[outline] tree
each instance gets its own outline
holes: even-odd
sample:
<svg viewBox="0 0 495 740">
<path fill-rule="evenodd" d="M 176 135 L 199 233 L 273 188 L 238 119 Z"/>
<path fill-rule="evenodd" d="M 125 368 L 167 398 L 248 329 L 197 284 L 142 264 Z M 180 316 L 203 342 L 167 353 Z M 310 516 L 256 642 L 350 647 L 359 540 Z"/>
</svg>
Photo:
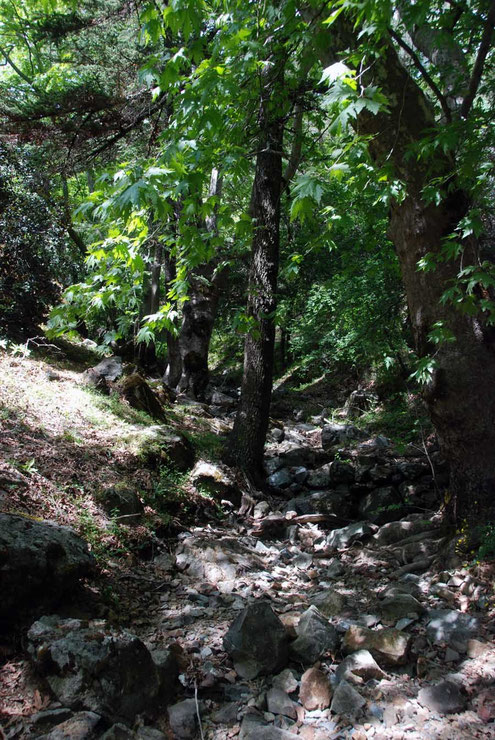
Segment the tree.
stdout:
<svg viewBox="0 0 495 740">
<path fill-rule="evenodd" d="M 486 105 L 493 95 L 492 78 L 482 83 L 492 63 L 495 3 L 469 2 L 457 7 L 453 20 L 451 8 L 442 3 L 419 2 L 404 13 L 412 41 L 422 39 L 420 48 L 413 49 L 401 38 L 395 17 L 370 1 L 356 17 L 352 3 L 343 3 L 327 21 L 328 31 L 322 24 L 314 37 L 326 70 L 335 69 L 344 59 L 356 62 L 358 94 L 352 102 L 372 96 L 378 85 L 387 100 L 383 106 L 354 108 L 356 130 L 366 138 L 372 161 L 397 188 L 390 202 L 390 235 L 396 247 L 402 273 L 417 352 L 424 359 L 422 367 L 428 377 L 424 394 L 443 452 L 450 465 L 451 478 L 447 504 L 453 521 L 476 523 L 495 517 L 495 393 L 490 379 L 495 371 L 495 338 L 493 314 L 494 257 L 493 246 L 481 251 L 479 210 L 486 181 Z M 409 55 L 403 62 L 399 57 L 394 41 Z M 461 73 L 469 72 L 464 87 Z M 433 53 L 433 38 L 438 52 Z"/>
</svg>

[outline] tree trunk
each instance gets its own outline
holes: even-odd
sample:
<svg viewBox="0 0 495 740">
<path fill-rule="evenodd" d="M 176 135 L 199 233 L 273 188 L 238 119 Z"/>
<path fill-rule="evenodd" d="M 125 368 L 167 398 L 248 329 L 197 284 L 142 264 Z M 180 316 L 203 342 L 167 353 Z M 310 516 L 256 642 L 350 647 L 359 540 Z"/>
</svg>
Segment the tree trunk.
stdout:
<svg viewBox="0 0 495 740">
<path fill-rule="evenodd" d="M 189 300 L 184 303 L 183 310 L 183 318 L 179 340 L 180 351 L 182 366 L 182 373 L 179 385 L 180 390 L 190 394 L 196 399 L 203 400 L 209 381 L 208 355 L 211 337 L 218 306 L 220 283 L 222 275 L 215 273 L 217 262 L 210 262 L 193 271 L 190 282 Z M 209 197 L 220 196 L 222 184 L 222 180 L 215 168 L 211 175 L 209 191 Z M 217 234 L 217 214 L 215 209 L 214 213 L 206 219 L 205 228 L 212 236 Z"/>
<path fill-rule="evenodd" d="M 166 332 L 167 352 L 167 366 L 162 380 L 171 388 L 176 388 L 180 380 L 182 371 L 182 365 L 179 344 L 179 337 L 168 331 Z M 167 288 L 176 277 L 176 269 L 175 258 L 167 251 L 164 258 L 165 276 L 165 281 Z"/>
<path fill-rule="evenodd" d="M 283 122 L 280 113 L 280 95 L 283 85 L 283 63 L 274 64 L 263 72 L 259 122 L 260 133 L 251 201 L 254 229 L 248 293 L 247 314 L 254 324 L 246 336 L 244 352 L 244 367 L 240 403 L 227 453 L 227 462 L 243 469 L 254 482 L 261 480 L 264 446 L 269 420 L 269 412 L 272 387 L 275 329 L 274 318 L 279 255 L 280 199 L 283 176 L 282 169 Z"/>
<path fill-rule="evenodd" d="M 450 466 L 450 486 L 447 493 L 448 511 L 453 522 L 476 524 L 495 519 L 495 331 L 481 314 L 471 316 L 457 309 L 452 302 L 441 303 L 441 297 L 447 288 L 458 281 L 460 259 L 446 261 L 440 257 L 435 270 L 418 271 L 418 261 L 426 255 L 439 255 L 446 237 L 452 234 L 471 206 L 470 196 L 455 184 L 455 166 L 450 156 L 439 152 L 426 163 L 409 154 L 412 144 L 422 139 L 426 130 L 435 125 L 432 109 L 424 94 L 402 65 L 393 47 L 389 44 L 371 66 L 361 84 L 378 83 L 389 100 L 389 109 L 376 115 L 364 111 L 358 118 L 357 127 L 360 133 L 369 137 L 369 151 L 376 164 L 392 163 L 396 174 L 407 186 L 407 196 L 403 201 L 392 203 L 389 234 L 395 245 L 400 263 L 417 351 L 420 356 L 435 355 L 436 367 L 424 395 L 444 455 Z M 331 53 L 324 58 L 325 65 L 336 59 L 335 53 L 356 44 L 351 24 L 345 21 L 327 37 Z M 424 202 L 423 187 L 434 178 L 444 179 L 450 174 L 439 205 Z M 432 345 L 428 334 L 439 320 L 454 333 L 455 341 Z M 474 239 L 463 244 L 463 267 L 478 262 L 478 245 Z M 493 261 L 493 254 L 482 256 Z"/>
</svg>

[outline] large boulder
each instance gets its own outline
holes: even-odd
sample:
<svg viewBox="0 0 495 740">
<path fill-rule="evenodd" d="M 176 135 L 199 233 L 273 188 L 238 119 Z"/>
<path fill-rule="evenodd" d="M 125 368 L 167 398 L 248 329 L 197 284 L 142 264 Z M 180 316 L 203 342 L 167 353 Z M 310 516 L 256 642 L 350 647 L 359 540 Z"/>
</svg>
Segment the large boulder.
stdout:
<svg viewBox="0 0 495 740">
<path fill-rule="evenodd" d="M 85 708 L 100 715 L 113 722 L 129 722 L 153 704 L 166 705 L 172 697 L 174 678 L 177 672 L 173 657 L 168 652 L 166 660 L 162 650 L 156 662 L 142 641 L 128 631 L 110 631 L 100 623 L 89 624 L 73 619 L 60 619 L 57 615 L 43 618 L 33 624 L 28 633 L 28 645 L 31 656 L 37 668 L 43 675 L 58 701 L 70 708 Z"/>
<path fill-rule="evenodd" d="M 158 396 L 142 376 L 138 372 L 134 372 L 121 378 L 116 384 L 116 388 L 121 397 L 133 408 L 139 411 L 143 411 L 154 419 L 158 421 L 166 422 L 166 417 L 164 409 Z"/>
<path fill-rule="evenodd" d="M 344 637 L 343 646 L 344 651 L 350 653 L 354 653 L 361 650 L 367 650 L 379 664 L 390 666 L 404 665 L 407 661 L 411 637 L 396 629 L 391 628 L 389 629 L 373 630 L 353 624 L 347 631 Z"/>
<path fill-rule="evenodd" d="M 328 651 L 334 652 L 339 644 L 339 639 L 337 631 L 313 604 L 305 611 L 296 627 L 297 639 L 290 645 L 290 654 L 293 659 L 306 665 L 314 664 L 318 659 Z"/>
<path fill-rule="evenodd" d="M 193 446 L 186 436 L 163 425 L 155 425 L 139 428 L 126 439 L 128 445 L 135 454 L 140 457 L 145 465 L 154 468 L 163 466 L 184 472 L 190 469 L 194 464 L 195 454 Z"/>
<path fill-rule="evenodd" d="M 356 542 L 369 538 L 376 530 L 377 528 L 365 521 L 361 521 L 347 526 L 343 528 L 332 530 L 327 537 L 327 545 L 329 548 L 344 549 L 349 547 Z"/>
<path fill-rule="evenodd" d="M 196 464 L 191 472 L 190 477 L 191 482 L 198 488 L 203 489 L 215 499 L 219 501 L 223 499 L 230 501 L 236 506 L 240 505 L 242 496 L 241 490 L 235 481 L 230 470 L 227 466 L 200 460 Z"/>
<path fill-rule="evenodd" d="M 251 604 L 238 615 L 230 627 L 224 639 L 224 648 L 232 657 L 236 671 L 242 678 L 251 679 L 259 675 L 273 673 L 284 667 L 288 658 L 288 636 L 284 626 L 267 602 L 256 602 Z"/>
<path fill-rule="evenodd" d="M 58 602 L 60 598 L 75 588 L 79 580 L 92 574 L 95 568 L 95 561 L 89 550 L 86 542 L 70 528 L 46 521 L 42 522 L 20 515 L 0 514 L 0 620 L 18 619 L 23 611 L 39 611 Z"/>
<path fill-rule="evenodd" d="M 111 386 L 115 382 L 120 379 L 123 373 L 123 368 L 122 359 L 116 356 L 103 359 L 103 360 L 95 366 L 87 370 L 83 374 L 83 380 L 87 383 L 108 394 Z"/>
</svg>

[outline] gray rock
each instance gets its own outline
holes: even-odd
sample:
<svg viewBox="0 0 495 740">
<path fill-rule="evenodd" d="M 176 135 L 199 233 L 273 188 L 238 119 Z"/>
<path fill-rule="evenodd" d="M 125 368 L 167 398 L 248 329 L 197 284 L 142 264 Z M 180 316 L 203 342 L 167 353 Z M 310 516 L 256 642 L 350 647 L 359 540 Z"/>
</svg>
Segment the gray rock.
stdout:
<svg viewBox="0 0 495 740">
<path fill-rule="evenodd" d="M 309 472 L 306 467 L 302 466 L 298 466 L 292 471 L 294 481 L 299 484 L 304 484 L 307 479 Z"/>
<path fill-rule="evenodd" d="M 278 617 L 274 613 L 267 602 L 255 602 L 242 611 L 233 622 L 224 638 L 224 648 L 232 657 L 236 672 L 243 678 L 251 679 L 261 674 L 272 673 L 284 667 L 288 658 L 288 636 L 284 626 Z"/>
<path fill-rule="evenodd" d="M 36 726 L 41 726 L 47 724 L 53 724 L 60 723 L 72 716 L 72 712 L 69 708 L 63 707 L 62 708 L 42 710 L 31 716 L 31 723 Z"/>
<path fill-rule="evenodd" d="M 349 547 L 356 542 L 364 539 L 372 535 L 376 529 L 368 522 L 362 521 L 347 526 L 340 529 L 332 530 L 327 537 L 327 546 L 331 548 L 340 549 L 344 549 Z"/>
<path fill-rule="evenodd" d="M 258 715 L 252 714 L 246 714 L 242 722 L 240 730 L 239 740 L 294 740 L 295 735 L 288 731 L 266 723 L 265 719 Z"/>
<path fill-rule="evenodd" d="M 346 681 L 341 680 L 334 692 L 330 708 L 333 713 L 345 716 L 349 718 L 355 718 L 361 709 L 366 703 L 365 699 Z"/>
<path fill-rule="evenodd" d="M 79 712 L 60 724 L 46 734 L 38 735 L 38 740 L 87 740 L 94 737 L 93 732 L 101 718 L 98 714 L 91 712 Z"/>
<path fill-rule="evenodd" d="M 273 457 L 269 458 L 265 458 L 264 464 L 264 468 L 267 475 L 271 475 L 278 470 L 283 467 L 285 463 L 280 457 Z"/>
<path fill-rule="evenodd" d="M 73 708 L 83 707 L 97 713 L 114 722 L 133 720 L 137 714 L 145 710 L 154 702 L 166 700 L 170 685 L 161 686 L 161 668 L 156 666 L 149 651 L 137 637 L 125 631 L 109 631 L 101 624 L 85 626 L 80 620 L 44 617 L 33 624 L 28 633 L 29 651 L 38 669 L 45 677 L 53 693 L 63 705 Z"/>
<path fill-rule="evenodd" d="M 270 512 L 270 504 L 266 501 L 260 501 L 255 505 L 253 513 L 254 519 L 258 519 L 262 518 Z"/>
<path fill-rule="evenodd" d="M 270 432 L 270 435 L 274 442 L 278 443 L 283 441 L 285 437 L 285 433 L 283 428 L 274 427 Z"/>
<path fill-rule="evenodd" d="M 183 472 L 187 471 L 194 465 L 195 453 L 192 443 L 183 435 L 171 430 L 163 425 L 154 425 L 146 427 L 141 427 L 127 438 L 128 447 L 142 460 L 144 464 L 153 468 L 164 466 Z"/>
<path fill-rule="evenodd" d="M 144 726 L 137 729 L 136 735 L 137 740 L 168 740 L 167 736 L 163 733 L 155 728 L 151 727 Z"/>
<path fill-rule="evenodd" d="M 95 561 L 88 549 L 87 543 L 69 527 L 61 526 L 52 522 L 40 522 L 28 517 L 18 515 L 0 514 L 0 549 L 1 557 L 0 570 L 2 597 L 0 601 L 0 620 L 18 620 L 24 609 L 39 612 L 55 604 L 65 595 L 74 590 L 79 580 L 93 574 L 95 570 Z"/>
<path fill-rule="evenodd" d="M 369 651 L 363 649 L 355 652 L 345 658 L 339 665 L 336 672 L 336 677 L 338 681 L 347 680 L 347 681 L 356 682 L 356 678 L 367 681 L 371 679 L 382 680 L 386 675 L 378 665 Z"/>
<path fill-rule="evenodd" d="M 92 368 L 89 369 L 82 374 L 82 377 L 85 382 L 107 392 L 110 384 L 118 380 L 123 374 L 122 358 L 115 356 L 104 359 Z"/>
<path fill-rule="evenodd" d="M 290 669 L 286 669 L 274 677 L 272 683 L 273 687 L 278 688 L 285 692 L 289 694 L 295 691 L 298 687 L 299 683 L 294 674 Z"/>
<path fill-rule="evenodd" d="M 333 485 L 354 483 L 356 474 L 353 466 L 349 463 L 338 460 L 335 460 L 328 466 L 328 470 L 331 482 Z"/>
<path fill-rule="evenodd" d="M 445 680 L 436 685 L 423 688 L 418 692 L 418 700 L 420 704 L 439 714 L 449 714 L 462 712 L 466 708 L 467 701 L 456 684 L 447 680 Z"/>
<path fill-rule="evenodd" d="M 242 496 L 240 489 L 235 481 L 229 468 L 227 466 L 202 460 L 197 462 L 190 474 L 190 480 L 195 486 L 205 490 L 214 498 L 217 500 L 225 499 L 231 502 L 236 506 L 240 505 Z"/>
<path fill-rule="evenodd" d="M 267 693 L 266 698 L 268 711 L 276 715 L 280 714 L 293 719 L 297 719 L 296 703 L 288 696 L 286 692 L 279 688 L 273 686 Z"/>
<path fill-rule="evenodd" d="M 413 616 L 418 617 L 427 611 L 418 600 L 408 593 L 399 593 L 384 599 L 381 603 L 379 609 L 383 619 L 390 621 L 395 621 L 404 617 Z"/>
<path fill-rule="evenodd" d="M 292 477 L 288 468 L 284 467 L 274 473 L 268 477 L 267 482 L 269 485 L 275 488 L 285 488 L 290 485 L 292 481 Z"/>
<path fill-rule="evenodd" d="M 315 663 L 322 655 L 328 651 L 335 651 L 339 642 L 338 632 L 318 610 L 314 605 L 308 608 L 303 614 L 296 628 L 297 639 L 290 645 L 290 653 L 293 659 L 306 665 Z"/>
<path fill-rule="evenodd" d="M 169 723 L 175 738 L 187 740 L 196 736 L 197 723 L 198 721 L 197 716 L 196 703 L 194 699 L 187 699 L 168 707 Z"/>
<path fill-rule="evenodd" d="M 428 639 L 435 644 L 446 642 L 457 651 L 460 647 L 460 652 L 466 652 L 467 646 L 467 640 L 478 635 L 480 626 L 478 619 L 469 614 L 454 610 L 429 610 L 427 618 L 427 625 L 426 634 Z"/>
<path fill-rule="evenodd" d="M 354 439 L 363 438 L 363 433 L 358 428 L 350 424 L 329 423 L 322 428 L 321 439 L 322 446 L 325 450 L 337 445 L 342 445 Z"/>
<path fill-rule="evenodd" d="M 309 488 L 314 489 L 324 489 L 330 487 L 330 476 L 327 465 L 322 467 L 322 468 L 312 471 L 309 474 L 306 484 Z"/>
<path fill-rule="evenodd" d="M 235 408 L 237 404 L 237 399 L 219 391 L 214 391 L 212 395 L 211 401 L 212 405 L 213 405 L 229 409 Z"/>
<path fill-rule="evenodd" d="M 131 523 L 139 519 L 144 510 L 143 505 L 135 489 L 124 482 L 123 482 L 107 487 L 99 492 L 97 498 L 109 513 L 117 512 L 117 514 L 122 515 L 126 517 L 126 523 Z"/>
<path fill-rule="evenodd" d="M 404 515 L 405 511 L 397 492 L 393 487 L 382 487 L 374 490 L 369 493 L 359 502 L 359 514 L 364 518 L 377 524 L 384 524 L 388 522 L 396 520 Z"/>
<path fill-rule="evenodd" d="M 345 608 L 346 604 L 346 597 L 336 591 L 326 591 L 315 595 L 312 599 L 312 604 L 317 607 L 322 614 L 327 617 L 339 616 Z"/>
</svg>

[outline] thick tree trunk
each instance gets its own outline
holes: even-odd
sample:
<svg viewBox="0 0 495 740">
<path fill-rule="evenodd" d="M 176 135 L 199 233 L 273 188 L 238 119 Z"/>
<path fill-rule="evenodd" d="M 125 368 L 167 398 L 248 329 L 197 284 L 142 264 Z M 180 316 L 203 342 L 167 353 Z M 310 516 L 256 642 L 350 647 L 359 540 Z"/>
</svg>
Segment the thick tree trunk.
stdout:
<svg viewBox="0 0 495 740">
<path fill-rule="evenodd" d="M 379 84 L 389 101 L 389 111 L 373 115 L 365 111 L 358 117 L 358 131 L 369 137 L 369 151 L 376 164 L 393 163 L 396 175 L 407 185 L 407 198 L 392 205 L 389 234 L 395 245 L 400 263 L 417 350 L 420 356 L 434 355 L 436 367 L 425 392 L 425 398 L 444 455 L 450 466 L 450 486 L 447 494 L 448 510 L 454 523 L 480 524 L 495 517 L 495 330 L 487 324 L 482 315 L 471 316 L 459 310 L 451 302 L 441 303 L 443 292 L 458 279 L 460 260 L 445 261 L 441 256 L 435 270 L 425 271 L 418 270 L 418 261 L 426 255 L 439 255 L 446 237 L 452 234 L 471 206 L 469 195 L 455 185 L 455 165 L 450 157 L 439 152 L 427 162 L 419 161 L 409 154 L 411 146 L 435 125 L 431 107 L 425 96 L 402 65 L 393 47 L 389 45 L 374 62 L 361 84 Z M 324 64 L 335 60 L 335 53 L 355 44 L 352 26 L 345 21 L 328 38 L 329 56 L 325 55 Z M 422 190 L 433 178 L 445 178 L 450 175 L 438 206 L 425 202 Z M 430 344 L 428 336 L 434 324 L 440 321 L 454 333 L 455 341 L 438 346 Z M 463 244 L 463 267 L 478 261 L 478 245 L 474 240 Z M 493 252 L 484 257 L 495 262 Z"/>
<path fill-rule="evenodd" d="M 283 124 L 279 108 L 281 103 L 277 100 L 283 85 L 283 64 L 276 65 L 263 75 L 260 111 L 260 134 L 251 202 L 254 231 L 252 243 L 252 257 L 248 291 L 247 315 L 253 322 L 253 327 L 246 337 L 244 353 L 244 368 L 240 402 L 227 454 L 227 462 L 243 469 L 254 482 L 261 480 L 264 446 L 269 420 L 269 412 L 272 387 L 275 329 L 274 318 L 279 254 L 280 197 L 283 177 L 282 166 Z"/>
<path fill-rule="evenodd" d="M 182 373 L 179 385 L 180 390 L 192 395 L 195 399 L 203 400 L 209 381 L 208 357 L 211 337 L 218 306 L 220 288 L 221 274 L 216 273 L 216 262 L 210 262 L 196 270 L 192 274 L 190 282 L 189 299 L 183 306 L 183 318 L 179 340 L 180 351 L 182 366 Z M 213 170 L 210 178 L 209 197 L 221 195 L 222 180 L 217 170 Z M 205 229 L 213 236 L 217 234 L 217 217 L 216 211 L 206 220 Z"/>
</svg>

